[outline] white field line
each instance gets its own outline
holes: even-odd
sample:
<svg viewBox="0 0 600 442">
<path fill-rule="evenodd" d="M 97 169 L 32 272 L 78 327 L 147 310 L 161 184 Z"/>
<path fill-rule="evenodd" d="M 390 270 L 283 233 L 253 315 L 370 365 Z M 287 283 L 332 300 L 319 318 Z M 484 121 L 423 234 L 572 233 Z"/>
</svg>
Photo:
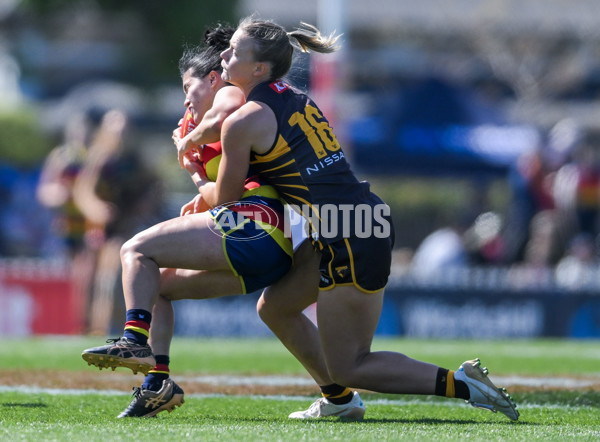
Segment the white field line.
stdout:
<svg viewBox="0 0 600 442">
<path fill-rule="evenodd" d="M 269 376 L 243 376 L 216 375 L 212 376 L 204 376 L 176 377 L 183 382 L 215 385 L 242 386 L 308 386 L 315 385 L 311 378 L 303 377 Z M 600 377 L 586 378 L 550 377 L 503 376 L 491 376 L 490 378 L 496 385 L 508 387 L 513 386 L 518 386 L 564 388 L 581 388 L 599 384 L 600 382 Z"/>
<path fill-rule="evenodd" d="M 316 386 L 314 382 L 311 378 L 304 376 L 267 375 L 257 376 L 219 375 L 205 375 L 179 376 L 175 375 L 174 378 L 177 382 L 196 384 L 204 384 L 214 386 L 253 386 L 284 387 L 301 386 L 305 387 Z M 490 379 L 498 386 L 502 386 L 508 388 L 515 386 L 519 386 L 541 388 L 545 387 L 552 388 L 583 388 L 600 384 L 600 374 L 598 375 L 575 378 L 576 377 L 551 377 L 515 376 L 490 376 Z M 111 375 L 116 379 L 125 380 L 123 379 L 131 380 L 131 375 L 117 372 Z"/>
<path fill-rule="evenodd" d="M 130 395 L 121 391 L 115 390 L 73 389 L 59 389 L 43 388 L 27 386 L 0 386 L 0 394 L 13 392 L 29 394 L 68 395 L 74 396 L 87 395 L 118 396 Z M 371 399 L 365 402 L 369 406 L 377 405 L 398 406 L 414 405 L 443 406 L 449 407 L 466 406 L 465 402 L 460 400 L 434 401 L 423 399 Z M 308 404 L 312 399 L 304 396 L 284 395 L 240 395 L 235 397 L 259 400 L 290 401 L 306 402 Z M 528 409 L 587 409 L 591 406 L 579 406 L 552 404 L 542 404 L 528 403 L 519 406 L 519 410 Z M 232 395 L 218 394 L 186 394 L 185 398 L 206 399 L 225 397 L 232 397 Z"/>
<path fill-rule="evenodd" d="M 214 376 L 196 376 L 180 377 L 176 380 L 191 383 L 215 385 L 240 386 L 283 386 L 314 385 L 312 379 L 304 377 L 272 376 L 238 376 L 216 375 Z M 521 377 L 517 376 L 503 377 L 497 376 L 492 378 L 497 385 L 512 386 L 518 385 L 523 386 L 541 387 L 582 388 L 600 383 L 600 378 L 578 379 L 563 377 Z M 84 395 L 89 394 L 115 396 L 126 395 L 131 393 L 118 390 L 44 388 L 26 385 L 14 386 L 0 386 L 0 393 L 16 392 L 30 394 L 71 395 Z M 388 405 L 431 404 L 447 406 L 465 405 L 463 401 L 438 401 L 434 402 L 424 399 L 379 399 L 373 398 L 367 401 L 371 405 Z M 258 399 L 296 401 L 311 401 L 310 397 L 295 395 L 240 395 L 240 397 L 248 397 Z M 202 399 L 230 396 L 222 394 L 187 394 L 186 397 Z M 567 408 L 560 405 L 536 404 L 524 404 L 523 408 Z M 573 408 L 587 408 L 585 407 L 569 407 Z"/>
<path fill-rule="evenodd" d="M 600 376 L 596 377 L 580 378 L 556 377 L 536 377 L 514 376 L 490 376 L 490 379 L 498 386 L 503 386 L 507 388 L 511 386 L 516 386 L 535 387 L 540 388 L 544 387 L 553 388 L 582 388 L 600 384 Z"/>
<path fill-rule="evenodd" d="M 311 378 L 298 376 L 281 376 L 277 375 L 269 376 L 243 376 L 221 375 L 203 375 L 199 376 L 178 376 L 177 379 L 183 382 L 207 384 L 212 385 L 237 386 L 310 386 L 315 384 Z"/>
</svg>

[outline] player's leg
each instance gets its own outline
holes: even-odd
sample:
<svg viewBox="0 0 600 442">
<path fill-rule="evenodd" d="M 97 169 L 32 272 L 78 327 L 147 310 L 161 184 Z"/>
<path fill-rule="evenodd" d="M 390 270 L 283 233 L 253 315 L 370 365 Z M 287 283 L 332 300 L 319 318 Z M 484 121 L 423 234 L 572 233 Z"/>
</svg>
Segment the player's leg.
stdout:
<svg viewBox="0 0 600 442">
<path fill-rule="evenodd" d="M 505 391 L 496 387 L 487 377 L 487 369 L 481 369 L 478 359 L 464 362 L 456 372 L 410 358 L 400 353 L 383 351 L 371 352 L 371 344 L 380 314 L 383 297 L 383 291 L 371 294 L 362 292 L 354 286 L 339 286 L 329 291 L 320 293 L 318 303 L 318 317 L 321 340 L 329 373 L 335 382 L 379 392 L 415 394 L 430 394 L 464 399 L 476 407 L 486 409 L 494 412 L 499 411 L 513 420 L 517 420 L 519 415 L 515 405 Z"/>
<path fill-rule="evenodd" d="M 433 394 L 435 390 L 436 375 L 438 367 L 412 359 L 400 353 L 371 351 L 372 340 L 379 320 L 383 304 L 383 291 L 390 273 L 392 237 L 369 236 L 360 238 L 354 237 L 328 244 L 322 251 L 322 290 L 319 294 L 317 308 L 320 338 L 328 370 L 334 382 L 374 391 L 392 393 Z"/>
<path fill-rule="evenodd" d="M 392 393 L 434 394 L 437 366 L 412 359 L 400 353 L 388 352 L 372 352 L 371 347 L 373 336 L 379 320 L 383 299 L 383 290 L 376 293 L 364 293 L 354 286 L 337 286 L 331 290 L 323 291 L 319 294 L 317 313 L 321 341 L 329 373 L 335 382 L 373 391 Z"/>
<path fill-rule="evenodd" d="M 150 332 L 149 342 L 156 360 L 156 366 L 150 370 L 141 387 L 156 391 L 161 387 L 163 381 L 169 377 L 170 371 L 170 346 L 174 332 L 174 312 L 171 300 L 186 299 L 206 299 L 241 293 L 241 284 L 239 278 L 230 271 L 196 271 L 181 269 L 161 269 L 160 294 L 152 312 L 153 320 Z"/>
<path fill-rule="evenodd" d="M 263 321 L 279 339 L 282 343 L 303 365 L 319 385 L 327 385 L 330 381 L 322 355 L 316 325 L 302 312 L 310 305 L 317 301 L 318 291 L 319 272 L 318 268 L 320 259 L 319 254 L 313 250 L 310 241 L 304 241 L 294 253 L 294 263 L 290 271 L 281 279 L 264 290 L 257 304 L 257 312 Z"/>
<path fill-rule="evenodd" d="M 257 311 L 262 320 L 305 368 L 319 386 L 323 397 L 311 405 L 308 409 L 290 414 L 290 418 L 306 419 L 330 416 L 343 416 L 349 418 L 359 419 L 363 417 L 365 408 L 358 394 L 343 386 L 334 383 L 328 374 L 321 348 L 317 326 L 302 312 L 310 305 L 316 302 L 318 295 L 320 254 L 315 251 L 310 241 L 306 240 L 298 246 L 294 254 L 294 263 L 291 270 L 281 279 L 264 290 L 257 304 Z"/>
<path fill-rule="evenodd" d="M 153 321 L 150 331 L 149 343 L 155 356 L 156 364 L 147 374 L 141 386 L 134 388 L 133 398 L 127 408 L 118 415 L 119 418 L 128 417 L 151 417 L 165 410 L 170 412 L 184 403 L 184 390 L 170 378 L 170 346 L 174 330 L 174 313 L 171 301 L 160 295 L 152 311 Z"/>
<path fill-rule="evenodd" d="M 184 390 L 170 378 L 170 346 L 174 331 L 174 312 L 171 300 L 180 299 L 205 299 L 241 293 L 241 284 L 239 278 L 230 271 L 196 271 L 180 269 L 161 269 L 160 294 L 152 312 L 153 318 L 150 333 L 149 343 L 155 356 L 156 364 L 145 377 L 141 386 L 135 389 L 134 397 L 128 406 L 118 417 L 147 417 L 154 416 L 163 410 L 170 411 L 184 403 Z"/>
<path fill-rule="evenodd" d="M 223 238 L 213 229 L 214 223 L 209 212 L 171 219 L 156 225 L 136 235 L 125 243 L 121 249 L 122 275 L 126 309 L 126 321 L 122 339 L 110 340 L 108 345 L 84 350 L 82 357 L 89 363 L 101 368 L 123 366 L 129 368 L 134 372 L 141 371 L 145 374 L 156 365 L 156 361 L 147 343 L 151 321 L 151 311 L 158 298 L 160 289 L 160 268 L 179 268 L 200 270 L 231 271 L 223 246 Z"/>
<path fill-rule="evenodd" d="M 121 250 L 121 259 L 123 266 L 123 287 L 127 309 L 151 310 L 158 296 L 160 285 L 160 268 L 171 268 L 214 271 L 219 270 L 231 270 L 223 248 L 223 237 L 214 228 L 214 222 L 208 211 L 204 213 L 175 218 L 156 225 L 136 235 L 124 244 Z"/>
</svg>

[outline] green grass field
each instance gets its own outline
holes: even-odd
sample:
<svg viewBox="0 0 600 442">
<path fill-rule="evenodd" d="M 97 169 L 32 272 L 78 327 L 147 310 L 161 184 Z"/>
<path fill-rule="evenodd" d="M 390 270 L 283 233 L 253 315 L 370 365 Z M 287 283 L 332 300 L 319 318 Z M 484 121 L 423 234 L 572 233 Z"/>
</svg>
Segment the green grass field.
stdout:
<svg viewBox="0 0 600 442">
<path fill-rule="evenodd" d="M 112 441 L 116 440 L 289 441 L 338 440 L 352 441 L 411 440 L 600 440 L 600 342 L 555 340 L 468 341 L 376 339 L 375 350 L 394 350 L 450 368 L 456 368 L 463 360 L 478 356 L 490 369 L 490 378 L 540 378 L 542 387 L 521 387 L 510 392 L 519 406 L 521 419 L 513 423 L 503 416 L 472 408 L 462 401 L 425 396 L 401 396 L 361 393 L 367 405 L 367 413 L 363 422 L 345 422 L 334 419 L 307 422 L 289 421 L 286 416 L 291 412 L 306 407 L 318 396 L 314 396 L 186 394 L 186 404 L 172 413 L 160 413 L 157 418 L 117 420 L 115 416 L 130 402 L 130 391 L 94 390 L 84 384 L 65 390 L 39 387 L 39 380 L 32 375 L 46 369 L 61 376 L 75 378 L 89 374 L 91 379 L 124 376 L 128 370 L 118 369 L 114 374 L 87 366 L 80 357 L 81 349 L 104 342 L 97 338 L 50 337 L 33 339 L 4 339 L 0 348 L 0 374 L 15 373 L 19 380 L 0 386 L 0 440 Z M 307 378 L 302 368 L 277 341 L 270 339 L 180 339 L 174 341 L 172 349 L 172 376 L 190 380 L 194 375 L 246 376 L 259 375 L 262 379 L 279 376 Z M 569 389 L 555 380 L 585 380 L 596 386 Z"/>
</svg>

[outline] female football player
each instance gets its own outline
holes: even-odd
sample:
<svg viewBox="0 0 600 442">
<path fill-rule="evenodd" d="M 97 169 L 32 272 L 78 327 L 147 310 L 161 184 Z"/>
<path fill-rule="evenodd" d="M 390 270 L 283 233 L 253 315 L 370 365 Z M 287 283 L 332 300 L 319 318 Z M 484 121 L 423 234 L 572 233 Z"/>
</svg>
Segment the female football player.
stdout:
<svg viewBox="0 0 600 442">
<path fill-rule="evenodd" d="M 465 362 L 455 371 L 413 359 L 399 352 L 371 352 L 371 344 L 381 311 L 384 291 L 390 271 L 393 230 L 388 208 L 382 200 L 370 191 L 368 183 L 358 181 L 353 174 L 331 127 L 315 102 L 281 80 L 291 67 L 294 45 L 304 51 L 327 53 L 336 50 L 336 36 L 322 36 L 316 27 L 304 24 L 292 33 L 273 22 L 248 17 L 241 22 L 231 39 L 229 48 L 222 53 L 222 79 L 242 89 L 247 102 L 225 119 L 221 130 L 222 158 L 215 186 L 203 194 L 203 198 L 211 207 L 239 198 L 249 169 L 275 188 L 287 203 L 296 207 L 310 224 L 313 245 L 320 258 L 320 275 L 317 305 L 318 334 L 312 333 L 305 339 L 285 340 L 298 334 L 289 332 L 279 338 L 298 357 L 321 348 L 329 374 L 335 383 L 385 393 L 437 395 L 464 399 L 476 407 L 499 411 L 515 421 L 519 416 L 515 405 L 507 394 L 492 383 L 477 359 Z M 283 300 L 264 297 L 260 309 L 271 313 L 260 315 L 274 331 L 295 326 L 295 322 L 286 325 L 274 314 Z M 327 404 L 327 399 L 321 399 L 299 415 L 303 417 L 316 417 Z M 181 163 L 188 149 L 184 148 L 178 151 Z M 269 307 L 269 301 L 274 301 L 275 307 Z"/>
</svg>

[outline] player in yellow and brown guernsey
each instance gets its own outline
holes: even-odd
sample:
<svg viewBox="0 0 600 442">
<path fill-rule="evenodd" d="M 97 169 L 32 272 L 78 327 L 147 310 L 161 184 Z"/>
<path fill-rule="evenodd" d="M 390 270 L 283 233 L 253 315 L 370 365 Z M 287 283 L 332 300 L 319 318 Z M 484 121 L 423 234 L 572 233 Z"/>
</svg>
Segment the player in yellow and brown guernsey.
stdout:
<svg viewBox="0 0 600 442">
<path fill-rule="evenodd" d="M 361 252 L 360 248 L 383 247 L 388 250 L 393 246 L 393 230 L 389 207 L 378 196 L 371 192 L 369 182 L 359 182 L 354 175 L 327 120 L 309 97 L 282 81 L 261 83 L 250 92 L 246 100 L 264 103 L 274 112 L 279 130 L 278 137 L 272 149 L 261 155 L 252 152 L 250 167 L 269 183 L 277 188 L 281 196 L 286 202 L 304 215 L 309 222 L 314 243 L 323 255 L 321 270 L 321 289 L 327 289 L 339 284 L 353 284 L 367 292 L 380 290 L 387 282 L 391 260 L 390 253 L 366 254 Z M 365 232 L 364 239 L 357 235 L 360 231 Z M 376 235 L 366 231 L 367 227 Z M 345 263 L 338 266 L 337 261 Z M 366 255 L 368 259 L 360 259 Z"/>
<path fill-rule="evenodd" d="M 318 334 L 310 332 L 309 338 L 297 339 L 307 329 L 304 322 L 301 331 L 289 331 L 301 323 L 287 315 L 288 332 L 279 338 L 302 363 L 309 349 L 320 349 L 331 379 L 338 384 L 384 393 L 437 395 L 463 399 L 476 407 L 502 413 L 515 421 L 520 414 L 508 395 L 492 383 L 477 359 L 466 361 L 455 372 L 396 352 L 371 350 L 372 339 L 382 310 L 384 291 L 389 275 L 394 234 L 388 206 L 371 192 L 367 183 L 359 182 L 352 173 L 329 123 L 311 98 L 280 81 L 290 70 L 295 49 L 324 53 L 335 51 L 336 35 L 324 36 L 313 26 L 305 24 L 290 32 L 272 21 L 249 17 L 241 21 L 230 41 L 230 47 L 221 54 L 224 80 L 240 88 L 246 97 L 246 103 L 228 117 L 222 125 L 223 160 L 214 193 L 207 197 L 216 204 L 237 196 L 247 168 L 251 167 L 276 188 L 286 203 L 298 206 L 310 224 L 313 242 L 320 255 L 320 290 L 317 300 Z M 293 413 L 290 417 L 305 419 L 337 414 L 328 399 L 323 397 L 305 411 Z M 275 314 L 281 305 L 275 299 L 275 307 L 268 308 L 269 299 L 261 306 L 273 312 L 265 320 L 271 329 L 285 330 Z M 179 149 L 180 159 L 186 152 Z"/>
</svg>

